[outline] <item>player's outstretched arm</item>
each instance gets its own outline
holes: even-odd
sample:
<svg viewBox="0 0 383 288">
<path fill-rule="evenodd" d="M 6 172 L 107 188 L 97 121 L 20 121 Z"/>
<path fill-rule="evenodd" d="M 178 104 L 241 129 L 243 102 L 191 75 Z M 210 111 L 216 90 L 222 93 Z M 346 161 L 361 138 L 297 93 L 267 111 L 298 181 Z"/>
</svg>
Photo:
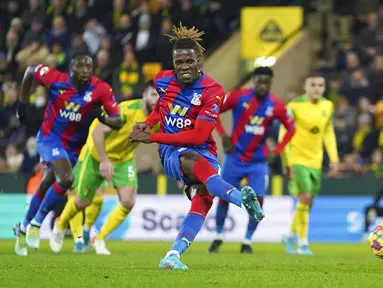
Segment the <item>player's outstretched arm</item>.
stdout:
<svg viewBox="0 0 383 288">
<path fill-rule="evenodd" d="M 23 123 L 25 119 L 26 116 L 27 104 L 29 101 L 29 96 L 34 83 L 33 71 L 33 67 L 28 67 L 25 72 L 24 75 L 21 86 L 18 109 L 17 112 L 17 116 L 20 120 L 21 123 Z"/>
<path fill-rule="evenodd" d="M 94 129 L 92 133 L 92 137 L 94 142 L 95 147 L 98 153 L 100 161 L 100 175 L 107 180 L 111 180 L 113 175 L 113 166 L 111 162 L 108 157 L 107 153 L 105 149 L 105 138 L 106 134 L 112 131 L 112 129 L 102 123 L 98 123 L 96 127 Z"/>
<path fill-rule="evenodd" d="M 142 131 L 148 133 L 149 133 L 153 126 L 154 126 L 160 121 L 159 106 L 159 100 L 158 100 L 152 111 L 145 121 L 143 122 L 137 122 L 133 127 L 133 131 L 136 130 Z"/>
<path fill-rule="evenodd" d="M 98 119 L 102 123 L 106 125 L 115 130 L 118 130 L 122 128 L 123 124 L 122 117 L 121 119 L 119 108 L 114 95 L 112 88 L 104 82 L 99 85 L 100 92 L 102 96 L 101 99 L 101 105 L 105 108 L 106 113 L 103 112 L 100 106 L 95 107 Z"/>
<path fill-rule="evenodd" d="M 215 122 L 208 120 L 197 118 L 194 128 L 190 130 L 186 131 L 179 132 L 174 134 L 162 133 L 155 133 L 150 135 L 150 141 L 155 142 L 161 144 L 175 145 L 182 146 L 196 146 L 203 145 L 208 139 L 211 135 L 215 127 Z"/>
<path fill-rule="evenodd" d="M 285 129 L 281 131 L 284 133 L 280 133 L 279 137 L 280 137 L 278 142 L 279 142 L 275 150 L 275 155 L 280 155 L 285 148 L 293 137 L 295 133 L 296 129 L 295 128 L 295 124 L 293 119 L 288 112 L 286 108 L 283 104 L 282 104 L 277 107 L 276 112 L 280 121 Z"/>
<path fill-rule="evenodd" d="M 27 103 L 29 100 L 29 96 L 34 83 L 34 81 L 33 72 L 34 68 L 30 66 L 25 71 L 21 86 L 20 97 L 20 102 L 25 103 Z"/>
</svg>

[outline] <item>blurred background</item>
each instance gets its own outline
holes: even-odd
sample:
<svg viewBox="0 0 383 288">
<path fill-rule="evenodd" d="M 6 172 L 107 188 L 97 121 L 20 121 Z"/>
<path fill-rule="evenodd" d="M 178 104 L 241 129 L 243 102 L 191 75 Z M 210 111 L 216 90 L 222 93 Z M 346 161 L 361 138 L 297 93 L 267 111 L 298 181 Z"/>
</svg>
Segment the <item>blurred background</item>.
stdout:
<svg viewBox="0 0 383 288">
<path fill-rule="evenodd" d="M 360 241 L 369 224 L 379 217 L 379 189 L 383 184 L 381 180 L 383 163 L 383 1 L 372 0 L 184 0 L 3 0 L 0 4 L 0 223 L 0 238 L 11 237 L 11 225 L 20 220 L 26 208 L 25 196 L 36 191 L 44 169 L 39 163 L 35 137 L 41 123 L 47 102 L 47 90 L 38 85 L 30 98 L 27 125 L 21 125 L 16 117 L 16 113 L 20 84 L 27 65 L 45 64 L 63 72 L 68 72 L 68 65 L 72 54 L 80 51 L 88 52 L 94 57 L 95 69 L 94 74 L 112 86 L 118 101 L 140 98 L 143 84 L 161 70 L 172 68 L 171 45 L 163 33 L 170 33 L 173 24 L 181 23 L 205 31 L 203 45 L 207 50 L 203 62 L 203 70 L 222 84 L 227 92 L 233 89 L 251 86 L 251 71 L 258 66 L 272 66 L 275 74 L 272 92 L 287 102 L 302 94 L 304 77 L 312 70 L 320 70 L 327 79 L 326 96 L 335 104 L 336 110 L 334 120 L 341 163 L 338 179 L 324 179 L 321 191 L 312 211 L 310 237 L 312 241 Z M 171 198 L 181 194 L 176 182 L 164 176 L 157 154 L 157 145 L 140 145 L 136 162 L 139 170 L 139 195 L 149 195 L 138 198 L 136 212 L 132 214 L 127 225 L 115 231 L 112 237 L 117 238 L 161 239 L 172 239 L 176 232 L 180 217 L 187 211 L 188 199 Z M 271 165 L 269 196 L 265 208 L 268 215 L 254 239 L 261 241 L 278 241 L 287 228 L 293 200 L 288 195 L 279 158 Z M 246 223 L 240 223 L 245 216 L 232 218 L 227 230 L 231 240 L 235 241 L 242 238 Z M 110 188 L 105 192 L 110 195 L 104 206 L 104 216 L 116 202 L 114 189 Z M 202 233 L 201 239 L 211 240 L 214 221 L 207 221 L 206 233 Z M 275 145 L 279 123 L 276 123 L 269 140 L 269 146 Z M 229 112 L 222 117 L 225 127 L 231 130 L 231 116 Z M 178 212 L 170 212 L 177 203 L 185 209 Z M 219 137 L 215 134 L 221 158 L 222 150 Z M 156 200 L 164 201 L 164 205 L 155 204 Z M 214 217 L 214 207 L 209 217 Z"/>
</svg>

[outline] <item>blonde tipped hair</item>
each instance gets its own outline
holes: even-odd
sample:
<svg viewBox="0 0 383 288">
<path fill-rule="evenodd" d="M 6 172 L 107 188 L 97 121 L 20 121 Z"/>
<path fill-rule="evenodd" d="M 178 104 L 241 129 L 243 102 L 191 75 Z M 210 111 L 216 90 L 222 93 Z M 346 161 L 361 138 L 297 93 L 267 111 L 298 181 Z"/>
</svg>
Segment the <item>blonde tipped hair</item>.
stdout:
<svg viewBox="0 0 383 288">
<path fill-rule="evenodd" d="M 180 22 L 180 27 L 173 26 L 172 33 L 173 31 L 174 35 L 166 34 L 164 35 L 169 37 L 170 41 L 170 42 L 174 42 L 174 48 L 172 49 L 189 49 L 194 48 L 190 46 L 192 45 L 196 47 L 195 48 L 197 48 L 199 54 L 202 55 L 205 50 L 205 49 L 200 43 L 202 40 L 201 35 L 202 37 L 205 33 L 204 31 L 200 31 L 193 26 L 193 27 L 189 29 L 181 24 Z"/>
</svg>

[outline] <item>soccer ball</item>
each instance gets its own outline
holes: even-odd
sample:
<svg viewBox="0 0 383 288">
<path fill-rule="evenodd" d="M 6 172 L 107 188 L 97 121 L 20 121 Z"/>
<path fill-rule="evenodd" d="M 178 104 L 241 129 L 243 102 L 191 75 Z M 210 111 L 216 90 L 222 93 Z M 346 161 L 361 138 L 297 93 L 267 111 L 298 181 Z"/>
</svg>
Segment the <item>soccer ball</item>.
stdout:
<svg viewBox="0 0 383 288">
<path fill-rule="evenodd" d="M 370 248 L 373 254 L 382 259 L 383 259 L 383 224 L 379 224 L 370 234 L 368 240 Z"/>
</svg>

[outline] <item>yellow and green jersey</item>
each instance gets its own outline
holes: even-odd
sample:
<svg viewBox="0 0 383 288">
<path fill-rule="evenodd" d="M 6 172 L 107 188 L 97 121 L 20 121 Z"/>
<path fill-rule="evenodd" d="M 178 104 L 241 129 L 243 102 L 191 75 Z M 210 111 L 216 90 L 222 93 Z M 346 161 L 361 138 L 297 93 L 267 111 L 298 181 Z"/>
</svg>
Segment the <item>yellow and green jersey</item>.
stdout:
<svg viewBox="0 0 383 288">
<path fill-rule="evenodd" d="M 109 158 L 112 163 L 128 161 L 134 158 L 136 149 L 139 143 L 138 142 L 130 143 L 129 135 L 132 130 L 132 128 L 136 123 L 145 121 L 147 117 L 143 111 L 141 99 L 125 101 L 119 104 L 120 115 L 123 121 L 122 129 L 110 131 L 105 137 L 105 150 Z M 86 143 L 82 149 L 78 160 L 83 162 L 85 153 L 87 149 L 93 158 L 99 161 L 99 156 L 93 140 L 92 133 L 94 129 L 99 122 L 96 118 L 90 126 L 89 133 Z"/>
<path fill-rule="evenodd" d="M 303 95 L 290 102 L 287 107 L 295 121 L 296 132 L 289 144 L 285 148 L 282 154 L 283 161 L 285 166 L 299 165 L 303 165 L 311 168 L 318 169 L 322 168 L 323 154 L 323 147 L 325 147 L 330 159 L 331 163 L 339 163 L 335 134 L 332 123 L 332 119 L 334 111 L 334 106 L 332 102 L 322 97 L 318 102 L 314 103 L 310 101 L 307 95 Z M 282 126 L 279 135 L 281 140 L 285 132 Z"/>
</svg>

